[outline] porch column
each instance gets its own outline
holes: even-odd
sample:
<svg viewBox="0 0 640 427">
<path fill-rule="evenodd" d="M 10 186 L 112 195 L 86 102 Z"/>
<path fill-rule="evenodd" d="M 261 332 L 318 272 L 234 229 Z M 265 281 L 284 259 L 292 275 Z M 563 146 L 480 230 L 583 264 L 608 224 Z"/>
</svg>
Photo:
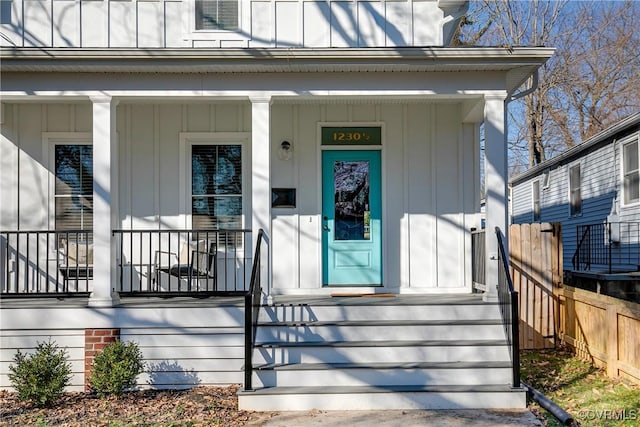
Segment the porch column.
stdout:
<svg viewBox="0 0 640 427">
<path fill-rule="evenodd" d="M 487 288 L 483 297 L 484 301 L 497 301 L 498 265 L 498 251 L 495 227 L 499 227 L 507 237 L 508 233 L 508 213 L 507 178 L 508 174 L 507 153 L 507 147 L 505 135 L 505 102 L 506 94 L 504 95 L 485 95 L 484 120 L 485 142 L 485 158 L 486 244 L 486 284 Z"/>
<path fill-rule="evenodd" d="M 112 231 L 117 222 L 117 156 L 116 113 L 116 106 L 118 102 L 107 96 L 91 97 L 93 105 L 93 252 L 93 289 L 89 301 L 89 306 L 111 306 L 117 302 L 118 297 L 115 291 L 116 277 L 116 263 L 115 243 L 112 239 Z"/>
<path fill-rule="evenodd" d="M 269 240 L 271 236 L 271 186 L 270 171 L 271 145 L 270 136 L 271 132 L 270 125 L 270 107 L 271 97 L 267 96 L 251 97 L 252 111 L 251 147 L 252 151 L 251 176 L 252 182 L 252 217 L 253 243 L 253 252 L 255 252 L 258 231 L 261 227 Z M 262 245 L 262 265 L 261 278 L 263 285 L 263 291 L 268 295 L 271 288 L 271 267 L 270 244 Z"/>
</svg>

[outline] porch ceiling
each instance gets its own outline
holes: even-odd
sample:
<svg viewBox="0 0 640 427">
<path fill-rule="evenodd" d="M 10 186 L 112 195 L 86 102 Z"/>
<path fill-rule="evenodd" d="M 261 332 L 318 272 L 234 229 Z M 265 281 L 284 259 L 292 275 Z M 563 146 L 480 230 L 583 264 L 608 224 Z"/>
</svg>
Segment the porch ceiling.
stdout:
<svg viewBox="0 0 640 427">
<path fill-rule="evenodd" d="M 238 49 L 80 49 L 58 48 L 46 49 L 24 48 L 1 48 L 3 72 L 69 72 L 110 73 L 117 72 L 140 73 L 280 73 L 356 73 L 431 72 L 463 72 L 476 71 L 483 72 L 496 71 L 507 72 L 507 90 L 514 90 L 553 54 L 553 48 L 529 47 L 506 48 L 492 47 L 446 48 L 431 47 L 427 48 L 363 48 L 299 49 L 266 48 Z"/>
</svg>

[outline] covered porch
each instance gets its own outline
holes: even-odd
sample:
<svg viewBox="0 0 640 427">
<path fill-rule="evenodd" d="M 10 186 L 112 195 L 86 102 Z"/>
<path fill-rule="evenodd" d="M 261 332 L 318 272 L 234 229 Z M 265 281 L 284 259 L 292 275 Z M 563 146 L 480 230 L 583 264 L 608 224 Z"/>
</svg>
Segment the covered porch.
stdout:
<svg viewBox="0 0 640 427">
<path fill-rule="evenodd" d="M 274 52 L 268 57 L 245 51 L 235 56 L 215 51 L 207 61 L 200 55 L 171 63 L 172 53 L 163 51 L 153 58 L 137 51 L 136 65 L 110 56 L 73 57 L 86 73 L 69 74 L 64 53 L 53 50 L 45 62 L 39 52 L 19 53 L 6 60 L 3 89 L 2 190 L 4 200 L 2 216 L 1 275 L 3 296 L 27 294 L 89 293 L 91 304 L 110 306 L 122 295 L 159 292 L 244 291 L 258 228 L 268 237 L 263 272 L 266 294 L 331 294 L 325 276 L 324 223 L 322 153 L 371 150 L 380 154 L 379 279 L 355 286 L 341 285 L 341 291 L 407 293 L 472 293 L 471 254 L 471 229 L 480 228 L 480 123 L 484 123 L 484 181 L 487 192 L 486 226 L 506 228 L 506 153 L 504 141 L 504 106 L 509 94 L 551 53 L 544 49 L 520 49 L 516 52 L 437 49 L 408 49 L 385 52 L 313 51 L 314 66 L 309 64 L 310 52 L 302 50 L 287 53 Z M 58 213 L 65 205 L 56 148 L 64 145 L 90 146 L 91 156 L 78 193 L 68 197 L 82 211 L 75 222 L 65 222 Z M 235 166 L 228 153 L 220 157 L 234 168 L 234 184 L 208 193 L 198 194 L 198 164 L 196 151 L 229 147 L 238 147 Z M 379 131 L 378 143 L 326 146 L 321 133 L 326 128 L 348 130 L 367 128 Z M 487 283 L 497 282 L 496 239 L 490 234 L 485 244 Z M 284 205 L 273 203 L 280 191 L 295 198 Z M 495 286 L 487 286 L 487 297 L 496 299 Z M 125 81 L 118 77 L 133 68 L 137 71 Z M 496 60 L 491 67 L 485 63 L 487 53 Z M 289 153 L 282 154 L 283 143 L 289 143 Z M 144 74 L 151 69 L 163 72 Z"/>
</svg>

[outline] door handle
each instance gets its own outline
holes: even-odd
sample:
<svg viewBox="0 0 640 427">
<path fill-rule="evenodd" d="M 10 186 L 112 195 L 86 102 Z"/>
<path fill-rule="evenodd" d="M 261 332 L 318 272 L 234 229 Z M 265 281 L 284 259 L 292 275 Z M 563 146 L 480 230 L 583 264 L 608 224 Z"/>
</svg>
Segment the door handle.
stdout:
<svg viewBox="0 0 640 427">
<path fill-rule="evenodd" d="M 323 231 L 329 231 L 329 228 L 327 224 L 326 223 L 322 225 L 324 226 L 322 227 Z M 323 219 L 323 221 L 328 221 L 328 216 L 324 216 Z"/>
<path fill-rule="evenodd" d="M 323 225 L 322 229 L 325 231 L 329 231 L 329 227 L 327 225 Z"/>
</svg>

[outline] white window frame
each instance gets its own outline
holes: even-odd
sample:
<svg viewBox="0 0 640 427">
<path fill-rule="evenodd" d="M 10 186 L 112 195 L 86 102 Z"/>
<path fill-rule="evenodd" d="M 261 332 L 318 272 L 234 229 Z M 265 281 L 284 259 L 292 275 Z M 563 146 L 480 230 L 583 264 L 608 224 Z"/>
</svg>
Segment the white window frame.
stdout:
<svg viewBox="0 0 640 427">
<path fill-rule="evenodd" d="M 178 135 L 180 140 L 179 179 L 181 215 L 180 223 L 184 224 L 186 229 L 192 229 L 192 180 L 191 167 L 192 163 L 191 154 L 191 147 L 195 145 L 241 145 L 242 165 L 241 169 L 242 177 L 242 205 L 241 228 L 246 228 L 247 220 L 251 216 L 250 207 L 251 192 L 250 179 L 250 160 L 248 156 L 248 150 L 251 134 L 247 132 L 217 132 L 213 133 L 207 132 L 182 132 Z"/>
<path fill-rule="evenodd" d="M 583 166 L 581 162 L 577 162 L 569 165 L 567 170 L 568 174 L 567 178 L 568 186 L 568 211 L 570 218 L 582 216 L 583 211 L 584 207 L 584 198 L 582 192 L 582 188 L 583 176 L 582 172 Z M 571 170 L 576 167 L 579 167 L 580 175 L 579 173 L 580 180 L 580 184 L 579 188 L 580 192 L 580 212 L 572 213 L 571 201 L 572 199 Z"/>
<path fill-rule="evenodd" d="M 625 179 L 625 173 L 624 166 L 625 162 L 624 151 L 625 146 L 634 143 L 638 144 L 638 148 L 639 164 L 640 165 L 640 133 L 638 133 L 620 141 L 620 179 L 622 206 L 623 207 L 637 206 L 640 205 L 640 199 L 628 202 L 626 199 L 626 193 L 624 185 Z M 639 168 L 638 173 L 640 173 L 640 166 Z"/>
<path fill-rule="evenodd" d="M 539 222 L 541 219 L 541 179 L 537 179 L 532 182 L 532 222 Z M 537 197 L 538 214 L 536 217 L 536 187 L 537 189 Z"/>
<path fill-rule="evenodd" d="M 47 199 L 48 203 L 47 210 L 47 220 L 49 230 L 55 230 L 55 149 L 56 145 L 93 145 L 92 134 L 87 132 L 42 132 L 42 143 L 44 164 L 48 164 L 48 192 Z"/>
<path fill-rule="evenodd" d="M 250 29 L 251 25 L 250 20 L 251 1 L 243 0 L 238 0 L 238 28 L 234 30 L 197 30 L 195 21 L 196 15 L 195 0 L 182 1 L 183 8 L 182 12 L 183 36 L 184 40 L 250 40 Z"/>
</svg>

